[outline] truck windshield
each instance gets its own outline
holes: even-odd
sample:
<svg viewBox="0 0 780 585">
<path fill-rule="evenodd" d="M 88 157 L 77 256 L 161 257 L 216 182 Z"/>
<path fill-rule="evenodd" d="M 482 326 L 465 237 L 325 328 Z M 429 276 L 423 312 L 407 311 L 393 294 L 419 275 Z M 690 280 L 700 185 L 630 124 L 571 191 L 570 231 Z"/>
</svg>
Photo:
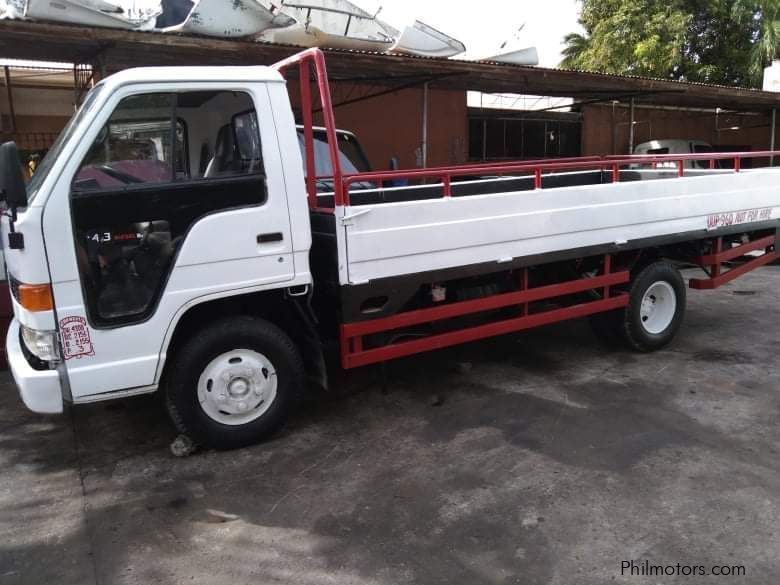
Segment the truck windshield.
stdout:
<svg viewBox="0 0 780 585">
<path fill-rule="evenodd" d="M 102 90 L 102 85 L 97 85 L 88 94 L 84 102 L 75 115 L 71 118 L 57 138 L 35 171 L 27 187 L 28 195 L 28 202 L 32 203 L 37 195 L 40 188 L 54 163 L 57 159 L 63 147 L 67 142 L 75 131 L 79 124 L 91 107 L 95 102 L 97 97 Z"/>
<path fill-rule="evenodd" d="M 370 166 L 356 138 L 351 134 L 344 132 L 338 132 L 337 136 L 340 161 L 343 173 L 347 174 L 370 171 Z M 333 171 L 325 131 L 315 129 L 313 136 L 314 140 L 314 149 L 315 169 L 317 177 L 332 177 Z M 299 129 L 298 135 L 304 166 L 306 168 L 306 156 L 302 129 Z"/>
</svg>

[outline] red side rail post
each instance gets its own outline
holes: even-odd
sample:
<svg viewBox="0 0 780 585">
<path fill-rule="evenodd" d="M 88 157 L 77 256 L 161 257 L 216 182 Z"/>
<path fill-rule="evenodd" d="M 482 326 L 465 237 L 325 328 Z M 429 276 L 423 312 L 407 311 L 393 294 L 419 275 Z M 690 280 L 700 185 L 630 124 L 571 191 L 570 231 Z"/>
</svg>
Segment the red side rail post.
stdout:
<svg viewBox="0 0 780 585">
<path fill-rule="evenodd" d="M 309 66 L 314 65 L 316 80 L 319 92 L 334 180 L 334 202 L 336 206 L 345 205 L 344 188 L 337 139 L 335 121 L 324 55 L 319 48 L 311 48 L 291 56 L 273 65 L 278 71 L 283 72 L 291 66 L 299 65 L 302 77 L 306 68 L 307 88 Z M 312 111 L 312 106 L 310 94 L 307 99 L 302 84 L 301 91 L 302 110 L 309 113 L 304 115 L 304 126 L 307 118 L 311 127 Z M 313 162 L 313 133 L 308 136 L 305 128 L 304 135 L 306 153 L 312 153 L 310 158 Z M 309 200 L 316 199 L 316 183 L 314 184 L 313 195 L 311 183 L 309 183 Z M 315 173 L 309 173 L 313 177 Z"/>
</svg>

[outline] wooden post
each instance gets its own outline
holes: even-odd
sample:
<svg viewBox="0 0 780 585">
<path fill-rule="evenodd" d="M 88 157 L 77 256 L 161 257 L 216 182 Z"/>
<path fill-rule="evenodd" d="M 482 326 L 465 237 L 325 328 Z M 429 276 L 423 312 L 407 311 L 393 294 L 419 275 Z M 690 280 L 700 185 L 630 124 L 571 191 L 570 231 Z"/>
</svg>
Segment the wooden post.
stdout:
<svg viewBox="0 0 780 585">
<path fill-rule="evenodd" d="M 775 151 L 775 141 L 776 119 L 776 108 L 772 108 L 771 115 L 770 145 L 770 151 Z M 774 157 L 773 154 L 770 158 L 770 167 L 774 165 Z"/>
<path fill-rule="evenodd" d="M 4 76 L 9 107 L 10 123 L 10 133 L 16 133 L 16 124 L 14 102 L 11 82 L 10 69 L 7 65 L 4 68 Z"/>
</svg>

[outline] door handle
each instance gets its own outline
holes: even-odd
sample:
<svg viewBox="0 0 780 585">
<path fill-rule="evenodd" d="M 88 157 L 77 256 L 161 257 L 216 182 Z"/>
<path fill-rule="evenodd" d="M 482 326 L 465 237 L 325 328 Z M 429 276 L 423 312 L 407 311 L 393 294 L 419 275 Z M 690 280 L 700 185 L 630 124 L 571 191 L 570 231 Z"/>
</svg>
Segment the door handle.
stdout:
<svg viewBox="0 0 780 585">
<path fill-rule="evenodd" d="M 280 232 L 274 232 L 272 233 L 259 234 L 257 237 L 257 243 L 259 244 L 277 242 L 283 241 L 283 234 Z"/>
</svg>

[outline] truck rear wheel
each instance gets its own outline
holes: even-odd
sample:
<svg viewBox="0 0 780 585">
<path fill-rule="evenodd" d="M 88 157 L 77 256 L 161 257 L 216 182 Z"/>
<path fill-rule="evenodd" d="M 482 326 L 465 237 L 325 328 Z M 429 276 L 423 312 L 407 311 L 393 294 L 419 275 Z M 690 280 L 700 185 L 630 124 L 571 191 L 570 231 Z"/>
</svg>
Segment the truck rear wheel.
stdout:
<svg viewBox="0 0 780 585">
<path fill-rule="evenodd" d="M 638 351 L 648 352 L 660 349 L 672 341 L 680 327 L 684 316 L 686 301 L 686 292 L 684 280 L 678 270 L 668 261 L 658 261 L 644 267 L 632 280 L 629 291 L 629 305 L 624 309 L 593 315 L 590 320 L 592 328 L 599 339 L 609 345 L 623 344 Z"/>
<path fill-rule="evenodd" d="M 273 434 L 284 424 L 303 387 L 304 367 L 299 351 L 290 338 L 278 327 L 261 319 L 245 316 L 225 319 L 205 328 L 195 335 L 176 352 L 167 377 L 166 400 L 169 413 L 178 430 L 200 445 L 218 449 L 232 449 L 255 443 Z"/>
<path fill-rule="evenodd" d="M 622 327 L 625 339 L 629 346 L 638 351 L 648 352 L 660 349 L 672 341 L 683 321 L 686 304 L 686 291 L 684 279 L 677 268 L 667 261 L 657 261 L 645 267 L 632 281 L 629 295 L 630 299 L 625 311 Z"/>
</svg>

